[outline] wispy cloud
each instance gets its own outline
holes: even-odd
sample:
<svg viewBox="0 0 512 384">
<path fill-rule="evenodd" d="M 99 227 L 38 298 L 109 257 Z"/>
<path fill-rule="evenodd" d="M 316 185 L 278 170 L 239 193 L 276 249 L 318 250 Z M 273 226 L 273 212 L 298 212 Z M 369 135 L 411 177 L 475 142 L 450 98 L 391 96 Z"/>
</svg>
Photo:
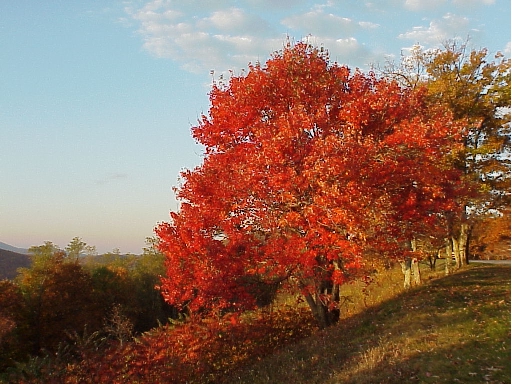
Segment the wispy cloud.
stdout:
<svg viewBox="0 0 512 384">
<path fill-rule="evenodd" d="M 404 33 L 399 35 L 399 38 L 409 40 L 413 42 L 422 42 L 422 44 L 436 45 L 444 42 L 444 41 L 458 37 L 465 37 L 469 31 L 469 20 L 468 18 L 448 13 L 440 19 L 432 20 L 428 26 L 418 26 Z M 474 29 L 473 32 L 478 33 Z"/>
<path fill-rule="evenodd" d="M 486 6 L 495 4 L 495 0 L 453 0 L 453 3 L 459 6 L 467 7 Z"/>
<path fill-rule="evenodd" d="M 303 12 L 292 14 L 283 7 L 281 1 L 277 6 L 274 1 L 262 0 L 203 2 L 201 8 L 193 8 L 190 2 L 152 0 L 139 9 L 131 8 L 125 9 L 129 16 L 139 24 L 138 31 L 143 38 L 143 45 L 146 50 L 157 57 L 172 59 L 180 63 L 184 69 L 195 72 L 204 72 L 213 69 L 218 71 L 245 68 L 247 64 L 268 57 L 270 53 L 283 47 L 288 34 L 313 39 L 325 44 L 335 54 L 353 54 L 364 62 L 369 54 L 358 41 L 354 34 L 358 31 L 378 28 L 378 24 L 365 20 L 356 20 L 326 11 L 335 4 L 330 1 L 323 5 L 313 4 Z M 308 2 L 301 0 L 287 0 L 290 5 L 304 5 Z M 273 21 L 272 12 L 277 9 L 282 18 Z M 245 3 L 243 8 L 234 4 Z M 197 5 L 201 1 L 191 1 Z"/>
<path fill-rule="evenodd" d="M 404 4 L 405 8 L 414 11 L 425 11 L 434 10 L 439 8 L 445 5 L 450 5 L 452 4 L 458 7 L 473 8 L 483 6 L 494 5 L 495 0 L 432 0 L 427 1 L 423 0 L 405 0 Z"/>
<path fill-rule="evenodd" d="M 459 37 L 465 38 L 470 33 L 479 33 L 471 25 L 471 20 L 460 11 L 464 9 L 463 3 L 471 7 L 491 6 L 495 0 L 393 0 L 352 2 L 328 0 L 317 2 L 310 0 L 220 0 L 216 1 L 198 0 L 151 0 L 141 6 L 125 8 L 128 17 L 137 24 L 138 33 L 142 36 L 144 48 L 154 56 L 171 59 L 181 64 L 184 69 L 194 72 L 207 73 L 212 69 L 218 72 L 246 68 L 248 63 L 266 59 L 273 51 L 281 49 L 288 35 L 297 39 L 305 38 L 328 48 L 332 57 L 339 57 L 341 61 L 352 66 L 362 67 L 394 52 L 382 42 L 381 16 L 391 14 L 390 9 L 396 9 L 404 29 L 389 39 L 406 40 L 424 45 L 438 45 L 447 39 Z M 419 23 L 420 11 L 425 13 L 424 26 Z M 409 19 L 409 15 L 417 21 L 416 27 Z M 397 17 L 394 11 L 392 19 L 396 21 Z"/>
<path fill-rule="evenodd" d="M 360 26 L 359 24 L 350 18 L 338 16 L 331 13 L 325 13 L 320 10 L 315 10 L 303 14 L 293 15 L 282 20 L 281 23 L 285 26 L 292 29 L 301 31 L 308 28 L 313 35 L 338 35 L 341 37 L 351 36 Z"/>
<path fill-rule="evenodd" d="M 404 6 L 408 9 L 414 11 L 419 11 L 430 10 L 438 8 L 446 3 L 446 0 L 431 0 L 427 1 L 423 0 L 405 0 Z"/>
<path fill-rule="evenodd" d="M 122 180 L 126 179 L 128 178 L 128 174 L 124 173 L 108 173 L 103 177 L 95 181 L 95 185 L 101 186 Z"/>
<path fill-rule="evenodd" d="M 503 49 L 502 53 L 506 54 L 504 55 L 510 56 L 511 52 L 511 42 L 509 41 Z"/>
<path fill-rule="evenodd" d="M 253 54 L 265 49 L 265 54 L 272 52 L 275 40 L 272 36 L 274 31 L 269 23 L 258 15 L 230 5 L 230 1 L 210 2 L 205 2 L 192 13 L 190 2 L 178 2 L 154 0 L 139 9 L 126 9 L 132 18 L 139 22 L 139 32 L 144 38 L 144 48 L 157 57 L 170 58 L 181 63 L 184 68 L 190 71 L 204 71 L 212 69 L 227 70 L 226 64 L 242 67 L 247 66 L 247 58 L 252 55 L 252 62 L 258 57 Z M 201 9 L 201 14 L 197 14 L 197 9 Z"/>
</svg>

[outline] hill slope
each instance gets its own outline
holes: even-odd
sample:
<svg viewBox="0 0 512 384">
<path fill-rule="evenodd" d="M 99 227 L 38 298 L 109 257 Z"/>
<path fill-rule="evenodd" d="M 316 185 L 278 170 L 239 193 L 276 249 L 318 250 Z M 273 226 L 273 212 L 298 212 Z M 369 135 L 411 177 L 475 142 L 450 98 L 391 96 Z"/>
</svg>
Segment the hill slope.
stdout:
<svg viewBox="0 0 512 384">
<path fill-rule="evenodd" d="M 302 328 L 306 319 L 312 317 L 286 311 L 233 323 L 228 320 L 210 319 L 206 323 L 191 322 L 178 326 L 172 325 L 159 328 L 138 337 L 136 341 L 110 347 L 99 351 L 93 339 L 86 338 L 93 343 L 80 353 L 80 361 L 69 362 L 63 354 L 54 358 L 49 355 L 44 366 L 36 359 L 19 373 L 25 375 L 23 379 L 5 381 L 24 383 L 58 382 L 75 383 L 119 382 L 156 383 L 292 383 L 297 384 L 372 383 L 510 383 L 510 265 L 472 265 L 452 275 L 439 278 L 434 277 L 425 285 L 379 299 L 382 285 L 371 291 L 376 300 L 343 318 L 337 326 L 296 339 L 301 341 L 291 344 L 295 330 Z M 383 284 L 390 274 L 384 273 Z"/>
<path fill-rule="evenodd" d="M 355 383 L 393 383 L 410 382 L 433 383 L 453 382 L 476 383 L 509 383 L 511 370 L 510 327 L 510 266 L 477 266 L 434 281 L 427 285 L 411 290 L 381 304 L 370 308 L 344 321 L 337 326 L 319 333 L 237 372 L 226 383 Z"/>
<path fill-rule="evenodd" d="M 31 262 L 30 257 L 27 255 L 14 252 L 2 249 L 0 249 L 0 279 L 14 279 L 17 274 L 17 269 L 21 267 L 29 267 Z"/>
</svg>

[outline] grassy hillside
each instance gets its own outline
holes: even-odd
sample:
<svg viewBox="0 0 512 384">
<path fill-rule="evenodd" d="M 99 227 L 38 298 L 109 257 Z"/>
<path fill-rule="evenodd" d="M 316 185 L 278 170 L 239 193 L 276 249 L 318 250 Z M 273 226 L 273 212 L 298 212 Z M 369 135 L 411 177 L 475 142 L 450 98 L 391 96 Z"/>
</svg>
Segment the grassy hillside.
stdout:
<svg viewBox="0 0 512 384">
<path fill-rule="evenodd" d="M 405 382 L 445 383 L 510 383 L 510 266 L 475 266 L 453 275 L 433 280 L 428 284 L 367 308 L 349 317 L 337 326 L 314 335 L 234 374 L 228 382 L 239 383 L 397 383 Z"/>
<path fill-rule="evenodd" d="M 29 267 L 31 262 L 28 255 L 18 253 L 6 250 L 0 249 L 0 280 L 5 279 L 14 279 L 17 274 L 17 269 L 23 267 Z"/>
</svg>

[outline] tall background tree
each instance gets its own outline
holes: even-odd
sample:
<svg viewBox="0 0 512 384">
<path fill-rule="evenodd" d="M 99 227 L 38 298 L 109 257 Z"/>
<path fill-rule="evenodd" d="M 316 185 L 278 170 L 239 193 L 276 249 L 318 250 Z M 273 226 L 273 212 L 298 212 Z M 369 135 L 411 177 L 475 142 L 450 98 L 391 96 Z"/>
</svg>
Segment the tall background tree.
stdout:
<svg viewBox="0 0 512 384">
<path fill-rule="evenodd" d="M 202 166 L 182 173 L 183 185 L 177 190 L 181 205 L 179 212 L 171 214 L 171 222 L 158 225 L 159 248 L 167 257 L 167 274 L 161 286 L 164 296 L 171 304 L 187 308 L 196 313 L 220 310 L 240 310 L 253 307 L 257 301 L 250 289 L 253 282 L 270 285 L 285 281 L 294 290 L 303 294 L 320 326 L 325 327 L 335 323 L 339 318 L 340 284 L 365 275 L 371 249 L 378 259 L 406 257 L 412 250 L 407 246 L 416 235 L 445 229 L 442 213 L 461 210 L 456 197 L 465 190 L 461 171 L 448 166 L 447 160 L 453 151 L 458 151 L 461 125 L 453 123 L 451 113 L 445 107 L 428 104 L 425 90 L 401 87 L 398 83 L 331 63 L 327 52 L 299 42 L 275 53 L 265 66 L 251 65 L 246 76 L 231 76 L 229 83 L 215 83 L 210 94 L 211 109 L 193 130 L 193 137 L 206 148 Z"/>
<path fill-rule="evenodd" d="M 86 250 L 87 250 L 87 244 L 79 237 L 74 237 L 71 241 L 66 247 L 65 249 L 67 256 L 68 257 L 77 260 L 79 259 L 79 257 L 84 255 Z"/>
<path fill-rule="evenodd" d="M 450 242 L 447 253 L 454 253 L 457 266 L 462 266 L 468 262 L 471 231 L 477 221 L 488 217 L 509 213 L 510 202 L 510 59 L 506 59 L 500 52 L 491 57 L 486 49 L 470 49 L 468 43 L 454 40 L 446 42 L 443 49 L 426 50 L 419 46 L 414 47 L 409 55 L 403 57 L 401 63 L 396 66 L 392 63 L 384 68 L 383 75 L 390 77 L 411 88 L 426 87 L 429 103 L 446 106 L 452 113 L 455 119 L 464 124 L 464 146 L 453 159 L 453 165 L 462 170 L 475 193 L 461 196 L 463 207 L 462 211 L 455 215 L 451 214 L 446 218 L 450 233 L 447 239 Z"/>
</svg>

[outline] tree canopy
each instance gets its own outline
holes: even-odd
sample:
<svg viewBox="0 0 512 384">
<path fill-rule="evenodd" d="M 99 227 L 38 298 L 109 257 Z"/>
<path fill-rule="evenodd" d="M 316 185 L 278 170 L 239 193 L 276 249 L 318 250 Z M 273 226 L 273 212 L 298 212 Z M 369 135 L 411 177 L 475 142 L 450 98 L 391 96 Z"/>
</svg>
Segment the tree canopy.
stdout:
<svg viewBox="0 0 512 384">
<path fill-rule="evenodd" d="M 466 205 L 475 208 L 475 212 L 480 213 L 489 210 L 507 208 L 510 204 L 510 61 L 498 52 L 493 58 L 486 49 L 470 49 L 467 42 L 454 41 L 446 41 L 443 49 L 433 50 L 426 50 L 416 45 L 409 56 L 404 56 L 401 63 L 397 66 L 390 62 L 383 71 L 384 75 L 401 82 L 409 87 L 426 87 L 428 95 L 428 101 L 433 104 L 442 104 L 452 111 L 454 118 L 464 123 L 464 148 L 454 165 L 462 168 L 469 179 L 479 185 L 480 193 L 467 201 Z"/>
<path fill-rule="evenodd" d="M 338 320 L 339 285 L 363 275 L 373 253 L 384 259 L 402 257 L 408 252 L 407 243 L 418 234 L 446 232 L 443 213 L 460 210 L 458 197 L 466 191 L 462 171 L 449 165 L 462 147 L 462 125 L 454 121 L 453 115 L 447 108 L 427 103 L 427 89 L 403 87 L 397 82 L 331 63 L 327 52 L 300 42 L 275 53 L 264 65 L 250 65 L 247 75 L 232 76 L 227 84 L 215 83 L 210 94 L 211 109 L 192 130 L 194 138 L 205 147 L 204 161 L 199 167 L 182 173 L 183 183 L 176 193 L 181 202 L 179 211 L 171 214 L 171 221 L 156 227 L 161 251 L 166 255 L 167 276 L 163 278 L 161 287 L 164 297 L 173 305 L 187 307 L 192 311 L 233 310 L 255 306 L 254 285 L 285 281 L 304 296 L 321 326 L 327 326 Z"/>
<path fill-rule="evenodd" d="M 409 55 L 402 57 L 401 63 L 397 66 L 390 62 L 383 71 L 385 76 L 392 78 L 411 88 L 426 87 L 429 103 L 443 105 L 451 111 L 455 119 L 463 125 L 464 148 L 453 159 L 452 166 L 464 171 L 467 184 L 472 186 L 473 194 L 461 194 L 462 208 L 458 214 L 449 214 L 448 223 L 450 230 L 449 240 L 452 244 L 457 266 L 461 266 L 469 261 L 470 235 L 477 221 L 483 219 L 487 215 L 494 216 L 498 213 L 507 211 L 510 204 L 510 61 L 499 52 L 492 58 L 486 49 L 469 49 L 468 42 L 454 40 L 445 42 L 443 49 L 426 50 L 419 46 L 415 46 Z"/>
</svg>

